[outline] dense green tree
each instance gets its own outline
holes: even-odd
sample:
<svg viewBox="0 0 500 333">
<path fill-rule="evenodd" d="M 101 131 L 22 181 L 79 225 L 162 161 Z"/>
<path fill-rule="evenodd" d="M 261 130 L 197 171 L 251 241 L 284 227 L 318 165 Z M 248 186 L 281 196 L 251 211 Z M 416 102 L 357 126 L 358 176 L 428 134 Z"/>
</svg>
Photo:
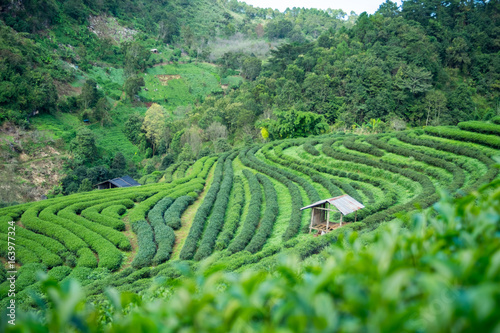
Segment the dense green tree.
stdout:
<svg viewBox="0 0 500 333">
<path fill-rule="evenodd" d="M 122 152 L 117 152 L 114 157 L 110 168 L 115 169 L 120 171 L 124 171 L 126 168 L 126 160 Z"/>
<path fill-rule="evenodd" d="M 142 128 L 144 117 L 137 113 L 132 113 L 125 122 L 123 131 L 125 135 L 128 139 L 130 141 L 134 144 L 138 145 L 144 136 Z"/>
<path fill-rule="evenodd" d="M 135 99 L 134 98 L 143 86 L 145 86 L 144 78 L 141 76 L 132 76 L 128 78 L 127 79 L 124 84 L 124 90 L 131 100 Z"/>
<path fill-rule="evenodd" d="M 255 78 L 257 78 L 261 71 L 262 67 L 262 61 L 259 59 L 255 57 L 250 57 L 246 59 L 245 59 L 242 64 L 242 76 L 250 80 L 255 80 Z"/>
<path fill-rule="evenodd" d="M 98 158 L 96 143 L 96 138 L 94 133 L 90 129 L 83 127 L 78 130 L 75 139 L 71 143 L 71 150 L 74 154 L 77 159 L 84 163 L 93 161 Z"/>
</svg>

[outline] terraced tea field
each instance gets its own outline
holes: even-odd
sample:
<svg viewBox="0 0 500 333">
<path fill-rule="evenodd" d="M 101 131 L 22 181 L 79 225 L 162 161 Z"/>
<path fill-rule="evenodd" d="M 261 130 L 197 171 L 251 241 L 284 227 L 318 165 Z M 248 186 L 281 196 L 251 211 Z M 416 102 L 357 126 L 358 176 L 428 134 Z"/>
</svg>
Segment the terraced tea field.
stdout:
<svg viewBox="0 0 500 333">
<path fill-rule="evenodd" d="M 458 128 L 441 127 L 395 133 L 365 136 L 337 134 L 305 139 L 291 139 L 243 148 L 214 157 L 205 157 L 192 164 L 186 163 L 174 164 L 163 173 L 146 177 L 141 187 L 95 191 L 0 209 L 1 255 L 4 262 L 9 260 L 7 237 L 13 229 L 18 275 L 18 303 L 27 309 L 35 303 L 28 295 L 40 288 L 34 273 L 39 270 L 60 281 L 70 278 L 80 280 L 89 299 L 98 299 L 106 287 L 115 286 L 118 290 L 138 292 L 148 289 L 159 279 L 179 276 L 178 263 L 183 262 L 195 270 L 202 262 L 205 269 L 222 265 L 229 271 L 243 270 L 250 267 L 271 265 L 279 253 L 293 253 L 304 259 L 320 251 L 347 230 L 356 230 L 362 233 L 372 231 L 379 225 L 397 218 L 398 214 L 429 207 L 438 200 L 440 192 L 444 190 L 456 196 L 474 190 L 499 176 L 493 157 L 500 155 L 500 124 L 471 122 L 459 124 Z M 364 204 L 365 208 L 357 212 L 356 222 L 351 214 L 345 217 L 346 224 L 323 236 L 315 237 L 309 234 L 310 211 L 299 209 L 318 200 L 347 194 Z M 7 295 L 8 284 L 4 282 L 0 286 L 2 297 Z"/>
</svg>

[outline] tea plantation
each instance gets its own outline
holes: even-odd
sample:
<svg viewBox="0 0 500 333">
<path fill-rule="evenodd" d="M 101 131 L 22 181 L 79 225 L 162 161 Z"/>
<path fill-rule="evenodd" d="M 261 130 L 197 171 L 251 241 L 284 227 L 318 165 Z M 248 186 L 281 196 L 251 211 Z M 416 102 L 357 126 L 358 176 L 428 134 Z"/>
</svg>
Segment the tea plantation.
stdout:
<svg viewBox="0 0 500 333">
<path fill-rule="evenodd" d="M 495 324 L 490 317 L 499 298 L 499 248 L 498 175 L 495 159 L 500 153 L 500 123 L 463 122 L 456 127 L 427 127 L 423 129 L 363 136 L 340 133 L 304 139 L 291 139 L 238 149 L 216 156 L 205 157 L 190 165 L 176 165 L 166 170 L 159 182 L 131 188 L 99 190 L 0 209 L 1 257 L 9 261 L 8 245 L 13 245 L 16 255 L 16 307 L 24 311 L 36 308 L 43 299 L 56 304 L 54 293 L 42 297 L 53 280 L 63 283 L 57 289 L 61 299 L 74 288 L 71 281 L 78 281 L 81 286 L 80 297 L 103 307 L 113 307 L 115 314 L 96 322 L 113 331 L 142 327 L 137 318 L 149 318 L 161 332 L 157 321 L 181 328 L 183 315 L 190 324 L 199 323 L 201 331 L 238 331 L 245 318 L 256 324 L 249 331 L 263 331 L 283 326 L 293 331 L 340 329 L 357 330 L 373 327 L 401 330 L 420 330 L 419 325 L 405 321 L 414 305 L 419 312 L 440 283 L 463 283 L 454 297 L 466 297 L 465 270 L 483 269 L 485 275 L 479 278 L 492 280 L 482 286 L 490 301 L 476 317 L 464 322 L 461 330 L 476 322 Z M 318 200 L 347 194 L 364 204 L 365 208 L 345 218 L 343 226 L 323 236 L 315 237 L 309 234 L 310 211 L 299 209 Z M 137 316 L 114 322 L 125 304 L 140 304 L 136 292 L 145 300 L 162 299 L 163 310 L 134 309 Z M 412 219 L 409 213 L 431 207 L 446 193 L 458 199 L 459 204 L 450 205 L 451 198 Z M 469 256 L 469 264 L 451 265 L 445 257 L 463 250 L 462 256 Z M 366 298 L 371 279 L 375 289 L 371 290 L 381 306 L 379 316 L 375 316 L 377 308 Z M 1 309 L 7 309 L 9 282 L 0 284 L 2 298 Z M 443 311 L 443 321 L 460 316 L 461 307 Z M 228 310 L 234 297 L 234 313 L 218 314 L 209 321 L 209 311 Z M 430 320 L 422 324 L 425 329 L 441 331 L 440 323 Z M 422 267 L 420 288 L 410 271 Z M 347 320 L 350 312 L 360 314 L 362 303 L 367 307 L 365 315 Z M 93 310 L 75 309 L 73 316 L 88 316 Z M 37 280 L 36 271 L 45 271 L 52 280 Z M 329 286 L 323 283 L 337 274 L 345 277 Z M 301 259 L 302 263 L 282 263 L 283 256 Z M 361 258 L 372 258 L 371 267 L 361 267 Z M 489 183 L 493 184 L 473 197 L 467 196 Z M 355 285 L 348 281 L 359 280 L 361 275 L 367 278 Z M 423 283 L 426 273 L 434 285 Z M 425 262 L 425 250 L 433 263 Z M 395 313 L 389 322 L 391 308 Z M 280 294 L 290 293 L 284 300 Z M 7 244 L 9 234 L 13 244 Z M 301 297 L 311 298 L 301 303 Z M 327 311 L 336 314 L 329 318 Z"/>
</svg>

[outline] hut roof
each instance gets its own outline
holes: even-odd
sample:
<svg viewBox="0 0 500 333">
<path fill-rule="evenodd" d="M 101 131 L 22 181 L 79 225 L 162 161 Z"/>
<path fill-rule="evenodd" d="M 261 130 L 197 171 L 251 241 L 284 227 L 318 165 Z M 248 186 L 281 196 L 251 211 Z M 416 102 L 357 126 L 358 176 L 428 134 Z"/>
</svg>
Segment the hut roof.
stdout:
<svg viewBox="0 0 500 333">
<path fill-rule="evenodd" d="M 328 202 L 336 207 L 343 215 L 347 215 L 365 207 L 365 206 L 353 198 L 346 194 L 344 195 L 328 199 L 322 200 L 305 207 L 302 207 L 301 210 L 307 209 L 322 205 Z"/>
<path fill-rule="evenodd" d="M 96 185 L 96 186 L 101 184 L 109 182 L 118 187 L 125 187 L 140 186 L 141 184 L 136 181 L 131 177 L 127 175 L 127 176 L 118 177 L 113 179 L 102 182 Z"/>
</svg>

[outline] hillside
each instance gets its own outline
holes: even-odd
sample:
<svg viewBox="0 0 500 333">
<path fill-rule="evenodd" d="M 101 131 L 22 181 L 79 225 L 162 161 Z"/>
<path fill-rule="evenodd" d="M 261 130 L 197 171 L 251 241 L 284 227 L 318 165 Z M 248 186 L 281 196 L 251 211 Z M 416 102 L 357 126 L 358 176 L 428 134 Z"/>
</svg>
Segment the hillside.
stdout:
<svg viewBox="0 0 500 333">
<path fill-rule="evenodd" d="M 0 5 L 0 261 L 0 304 L 5 310 L 14 298 L 18 326 L 8 325 L 2 315 L 1 331 L 130 331 L 287 331 L 498 331 L 499 301 L 499 175 L 500 137 L 498 1 L 446 2 L 405 0 L 400 7 L 387 0 L 374 15 L 296 8 L 280 11 L 253 7 L 238 1 L 195 0 L 98 2 L 44 0 L 11 2 Z M 303 208 L 324 199 L 348 195 L 365 207 L 347 215 Z M 141 186 L 96 190 L 98 182 L 129 174 Z M 310 231 L 311 217 L 330 221 Z"/>
<path fill-rule="evenodd" d="M 456 196 L 472 191 L 497 178 L 498 171 L 492 158 L 500 153 L 499 124 L 475 122 L 460 123 L 460 128 L 430 127 L 422 130 L 364 136 L 334 134 L 312 138 L 277 141 L 236 150 L 215 157 L 205 157 L 188 166 L 167 169 L 164 175 L 166 181 L 133 188 L 99 190 L 0 209 L 4 239 L 6 239 L 10 220 L 16 221 L 16 262 L 20 264 L 17 288 L 17 306 L 26 309 L 36 304 L 27 296 L 41 287 L 33 273 L 37 269 L 48 270 L 49 276 L 61 281 L 73 278 L 83 284 L 86 295 L 92 300 L 101 300 L 105 287 L 116 286 L 117 290 L 147 293 L 160 277 L 174 278 L 179 276 L 178 265 L 181 261 L 193 268 L 222 266 L 225 270 L 234 271 L 273 265 L 282 253 L 298 255 L 302 260 L 315 255 L 343 234 L 356 230 L 360 235 L 368 234 L 382 224 L 406 220 L 415 207 L 428 208 L 439 199 L 438 193 L 443 190 Z M 338 227 L 339 215 L 332 216 L 331 221 L 339 228 L 319 238 L 309 234 L 310 211 L 299 211 L 303 207 L 320 199 L 347 194 L 367 206 L 357 213 L 357 222 L 352 214 L 345 217 L 343 226 Z M 2 240 L 2 257 L 7 258 L 7 244 Z M 5 281 L 0 288 L 9 288 Z M 202 260 L 210 256 L 208 263 Z"/>
</svg>

